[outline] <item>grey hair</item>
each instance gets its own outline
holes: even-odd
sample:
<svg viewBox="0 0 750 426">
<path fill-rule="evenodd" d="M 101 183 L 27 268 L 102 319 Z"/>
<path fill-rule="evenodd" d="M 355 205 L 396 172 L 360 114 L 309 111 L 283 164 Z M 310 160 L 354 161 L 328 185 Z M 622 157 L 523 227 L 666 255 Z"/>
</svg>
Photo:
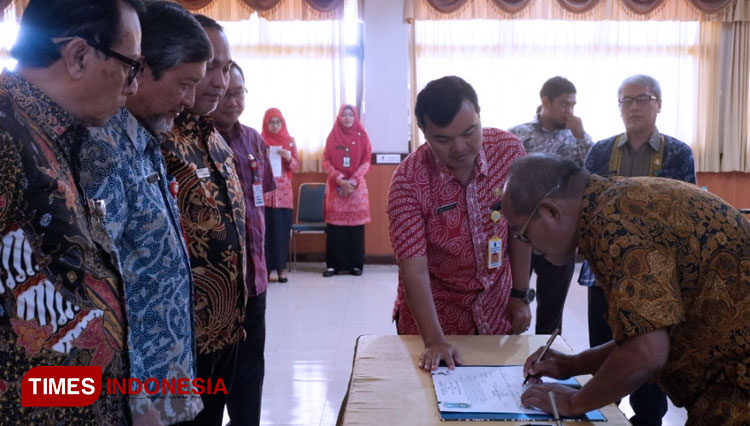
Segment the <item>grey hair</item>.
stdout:
<svg viewBox="0 0 750 426">
<path fill-rule="evenodd" d="M 618 98 L 620 97 L 623 90 L 625 86 L 630 85 L 637 85 L 644 86 L 648 87 L 653 94 L 659 99 L 662 99 L 661 87 L 658 81 L 654 78 L 648 75 L 642 74 L 638 74 L 629 77 L 624 80 L 623 81 L 618 89 Z"/>
<path fill-rule="evenodd" d="M 558 184 L 560 188 L 549 195 L 550 198 L 567 199 L 573 197 L 576 192 L 575 185 L 569 185 L 573 176 L 587 172 L 573 162 L 553 154 L 535 153 L 522 158 L 514 162 L 510 169 L 504 193 L 509 196 L 516 214 L 521 215 L 528 215 L 546 194 Z"/>
<path fill-rule="evenodd" d="M 164 1 L 147 1 L 146 6 L 146 12 L 140 16 L 142 31 L 142 53 L 153 73 L 154 80 L 159 80 L 164 72 L 185 63 L 205 62 L 211 58 L 211 44 L 201 24 L 183 7 L 175 3 Z"/>
</svg>

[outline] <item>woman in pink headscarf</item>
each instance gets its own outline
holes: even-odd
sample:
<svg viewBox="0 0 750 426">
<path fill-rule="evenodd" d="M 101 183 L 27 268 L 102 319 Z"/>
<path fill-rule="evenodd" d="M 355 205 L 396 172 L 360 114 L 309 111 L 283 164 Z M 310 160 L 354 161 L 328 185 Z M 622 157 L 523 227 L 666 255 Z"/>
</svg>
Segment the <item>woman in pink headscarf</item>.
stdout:
<svg viewBox="0 0 750 426">
<path fill-rule="evenodd" d="M 296 145 L 294 139 L 288 133 L 284 117 L 277 108 L 270 108 L 264 113 L 262 135 L 268 147 L 280 147 L 277 150 L 272 148 L 272 155 L 279 155 L 281 159 L 282 170 L 281 175 L 275 177 L 276 187 L 275 191 L 264 193 L 266 232 L 265 249 L 267 269 L 270 276 L 272 270 L 277 270 L 279 283 L 287 282 L 286 269 L 286 262 L 289 249 L 289 238 L 292 219 L 293 200 L 292 181 L 292 173 L 299 167 L 299 159 Z"/>
<path fill-rule="evenodd" d="M 368 135 L 360 123 L 356 108 L 350 105 L 343 105 L 327 139 L 324 155 L 324 165 L 328 174 L 325 207 L 325 219 L 328 225 L 327 232 L 326 257 L 327 269 L 322 275 L 329 277 L 341 271 L 350 271 L 352 275 L 361 275 L 364 261 L 364 224 L 370 221 L 368 192 L 364 176 L 370 169 L 371 146 Z"/>
</svg>

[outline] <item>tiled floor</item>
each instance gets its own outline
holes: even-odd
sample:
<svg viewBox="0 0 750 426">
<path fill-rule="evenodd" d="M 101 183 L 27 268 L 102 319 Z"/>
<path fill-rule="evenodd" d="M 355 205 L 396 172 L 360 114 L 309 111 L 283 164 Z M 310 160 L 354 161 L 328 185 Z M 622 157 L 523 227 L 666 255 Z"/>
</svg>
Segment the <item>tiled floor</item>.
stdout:
<svg viewBox="0 0 750 426">
<path fill-rule="evenodd" d="M 395 334 L 395 328 L 390 320 L 393 301 L 396 293 L 397 267 L 380 265 L 366 266 L 363 276 L 341 275 L 329 278 L 322 278 L 322 264 L 302 263 L 298 269 L 289 274 L 289 282 L 284 284 L 272 282 L 269 287 L 267 301 L 266 371 L 261 424 L 322 426 L 335 424 L 341 402 L 345 393 L 351 367 L 354 343 L 357 336 L 364 334 Z M 564 330 L 562 335 L 575 352 L 588 348 L 586 321 L 586 290 L 574 283 L 571 287 L 564 315 Z M 664 420 L 663 426 L 684 425 L 686 417 L 685 410 L 671 406 Z M 619 407 L 627 412 L 629 406 L 625 400 Z"/>
</svg>

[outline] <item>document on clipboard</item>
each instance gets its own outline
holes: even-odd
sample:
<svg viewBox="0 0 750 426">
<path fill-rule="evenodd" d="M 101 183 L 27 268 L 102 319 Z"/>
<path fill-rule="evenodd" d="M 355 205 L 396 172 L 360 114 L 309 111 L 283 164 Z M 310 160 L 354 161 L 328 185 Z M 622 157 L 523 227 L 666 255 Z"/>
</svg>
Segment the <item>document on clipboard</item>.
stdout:
<svg viewBox="0 0 750 426">
<path fill-rule="evenodd" d="M 523 366 L 517 365 L 505 366 L 457 366 L 453 371 L 443 366 L 432 372 L 432 377 L 440 414 L 441 420 L 553 420 L 554 416 L 541 410 L 522 406 L 520 397 L 524 390 Z M 562 418 L 566 420 L 607 421 L 600 410 L 594 410 L 576 418 Z M 557 382 L 575 387 L 581 384 L 573 377 L 571 380 Z"/>
</svg>

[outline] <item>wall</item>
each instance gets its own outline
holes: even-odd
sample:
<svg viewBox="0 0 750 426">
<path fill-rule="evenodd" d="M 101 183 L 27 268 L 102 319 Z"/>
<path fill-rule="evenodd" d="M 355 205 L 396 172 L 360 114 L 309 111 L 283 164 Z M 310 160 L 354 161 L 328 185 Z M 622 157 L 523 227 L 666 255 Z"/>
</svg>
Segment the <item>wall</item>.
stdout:
<svg viewBox="0 0 750 426">
<path fill-rule="evenodd" d="M 386 213 L 387 195 L 391 177 L 398 165 L 373 165 L 370 171 L 366 176 L 369 194 L 371 217 L 371 222 L 365 225 L 365 246 L 366 262 L 371 263 L 388 263 L 393 262 L 388 230 L 388 221 Z M 325 236 L 317 234 L 299 235 L 297 243 L 297 249 L 302 259 L 317 260 L 324 260 L 325 246 Z M 297 192 L 300 184 L 310 182 L 326 182 L 326 175 L 322 173 L 301 173 L 293 175 L 294 200 L 297 200 Z M 296 201 L 295 208 L 294 217 L 296 217 Z"/>
<path fill-rule="evenodd" d="M 371 263 L 388 263 L 393 261 L 388 229 L 388 220 L 385 212 L 389 183 L 397 165 L 374 165 L 366 177 L 369 192 L 372 222 L 365 226 L 365 244 L 366 262 Z M 722 198 L 730 204 L 737 208 L 750 208 L 750 173 L 738 173 L 698 173 L 698 186 L 706 186 L 708 190 Z M 298 238 L 298 252 L 302 254 L 302 259 L 320 260 L 324 259 L 325 247 L 325 235 L 303 235 Z M 322 173 L 303 173 L 294 175 L 293 183 L 296 197 L 296 190 L 302 182 L 325 182 L 326 175 Z"/>
<path fill-rule="evenodd" d="M 697 182 L 699 186 L 706 186 L 707 190 L 717 195 L 735 207 L 741 209 L 750 209 L 750 173 L 731 172 L 729 173 L 697 173 Z"/>
<path fill-rule="evenodd" d="M 390 153 L 408 153 L 409 130 L 409 67 L 408 63 L 409 29 L 403 18 L 403 0 L 378 0 L 364 2 L 363 17 L 365 22 L 364 29 L 364 100 L 363 113 L 364 123 L 372 144 L 373 152 Z"/>
</svg>

